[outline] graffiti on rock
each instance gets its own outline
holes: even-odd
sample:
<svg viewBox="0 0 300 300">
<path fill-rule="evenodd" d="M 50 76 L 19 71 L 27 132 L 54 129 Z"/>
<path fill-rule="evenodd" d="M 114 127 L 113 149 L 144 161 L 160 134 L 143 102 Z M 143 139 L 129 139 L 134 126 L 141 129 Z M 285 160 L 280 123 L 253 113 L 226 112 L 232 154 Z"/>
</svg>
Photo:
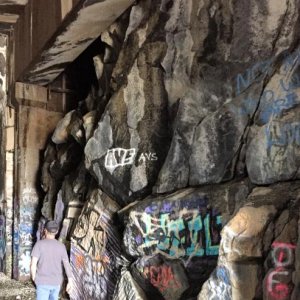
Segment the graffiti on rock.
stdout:
<svg viewBox="0 0 300 300">
<path fill-rule="evenodd" d="M 265 128 L 265 132 L 267 140 L 267 149 L 269 149 L 273 146 L 283 147 L 289 145 L 291 145 L 300 146 L 300 123 L 298 122 L 287 123 L 281 124 L 283 123 L 277 123 L 273 122 L 273 123 L 269 125 Z"/>
<path fill-rule="evenodd" d="M 265 124 L 269 121 L 271 117 L 280 117 L 283 111 L 291 108 L 297 103 L 298 97 L 296 93 L 290 93 L 285 96 L 285 98 L 277 98 L 273 90 L 265 90 L 261 97 L 263 103 L 265 103 L 261 108 L 261 119 Z M 247 98 L 242 100 L 241 104 L 242 105 L 238 107 L 234 106 L 230 108 L 234 113 L 241 115 L 248 115 L 252 114 L 255 110 L 257 105 L 258 100 L 253 98 Z"/>
<path fill-rule="evenodd" d="M 268 90 L 263 93 L 262 98 L 264 103 L 269 103 L 265 105 L 267 106 L 266 107 L 262 107 L 261 112 L 261 118 L 265 124 L 266 123 L 270 120 L 271 117 L 280 117 L 283 111 L 293 107 L 297 102 L 298 101 L 298 97 L 296 93 L 291 93 L 287 94 L 284 98 L 276 98 L 275 94 L 272 90 Z"/>
<path fill-rule="evenodd" d="M 280 82 L 281 91 L 280 95 L 276 95 L 276 91 L 270 90 L 265 90 L 261 96 L 257 96 L 262 100 L 260 106 L 260 118 L 264 123 L 268 123 L 271 118 L 276 118 L 281 116 L 283 111 L 292 108 L 298 101 L 298 97 L 294 90 L 300 87 L 300 79 L 299 75 L 296 71 L 290 76 L 290 72 L 298 61 L 300 56 L 300 49 L 294 53 L 290 54 L 285 54 L 281 68 L 281 75 L 286 76 L 286 80 L 282 78 L 278 81 Z M 272 59 L 270 59 L 256 64 L 246 70 L 244 74 L 238 74 L 236 77 L 236 95 L 238 95 L 246 89 L 261 75 L 266 74 L 271 71 Z M 230 110 L 239 115 L 250 115 L 255 112 L 258 104 L 258 98 L 247 97 L 247 98 L 241 100 L 241 105 L 237 106 L 231 106 Z"/>
<path fill-rule="evenodd" d="M 282 300 L 288 298 L 292 291 L 292 284 L 287 280 L 290 275 L 291 271 L 290 269 L 293 265 L 294 259 L 294 254 L 296 246 L 292 244 L 283 243 L 277 242 L 272 243 L 272 260 L 275 268 L 270 271 L 267 275 L 266 286 L 267 292 L 270 299 L 278 300 Z"/>
<path fill-rule="evenodd" d="M 79 222 L 80 222 L 80 226 L 77 226 L 74 232 L 74 237 L 78 242 L 83 249 L 90 255 L 94 257 L 100 256 L 105 248 L 106 245 L 105 242 L 107 239 L 105 232 L 100 225 L 99 215 L 96 211 L 91 211 L 87 214 L 83 215 Z"/>
<path fill-rule="evenodd" d="M 119 148 L 115 148 L 107 151 L 105 158 L 105 168 L 111 173 L 113 173 L 116 168 L 121 166 L 132 165 L 134 162 L 137 154 L 137 150 L 135 148 L 127 149 Z M 138 159 L 138 162 L 142 161 L 151 160 L 156 160 L 158 159 L 156 155 L 156 153 L 150 153 L 142 153 L 141 154 Z"/>
<path fill-rule="evenodd" d="M 166 289 L 176 289 L 181 288 L 181 283 L 176 278 L 172 269 L 171 266 L 165 265 L 161 265 L 159 266 L 147 266 L 145 267 L 143 272 L 145 276 L 146 277 L 150 280 L 151 284 L 156 287 L 159 291 L 163 293 Z"/>
<path fill-rule="evenodd" d="M 107 285 L 107 280 L 105 277 L 105 269 L 106 265 L 109 261 L 108 257 L 102 259 L 99 257 L 96 259 L 91 258 L 89 255 L 85 254 L 80 250 L 72 245 L 71 250 L 71 264 L 73 267 L 73 271 L 75 282 L 75 286 L 72 297 L 75 299 L 83 299 L 82 297 L 84 294 L 84 299 L 106 299 L 107 293 L 108 292 Z"/>
<path fill-rule="evenodd" d="M 98 197 L 98 192 L 92 194 L 90 202 L 84 208 L 72 235 L 71 246 L 71 263 L 75 276 L 75 289 L 73 298 L 77 300 L 102 299 L 107 299 L 108 296 L 113 294 L 120 270 L 117 266 L 117 261 L 121 254 L 121 245 L 118 233 L 112 221 L 113 211 L 117 209 L 112 201 L 107 201 L 105 205 Z M 81 298 L 83 294 L 86 298 Z"/>
<path fill-rule="evenodd" d="M 138 233 L 135 237 L 135 241 L 138 246 L 139 251 L 146 254 L 155 253 L 161 253 L 174 258 L 193 256 L 205 256 L 218 255 L 220 238 L 221 225 L 221 217 L 213 209 L 204 213 L 194 208 L 183 208 L 176 214 L 171 207 L 171 203 L 165 202 L 162 207 L 158 216 L 154 216 L 149 213 L 153 208 L 147 207 L 144 212 L 132 212 L 131 216 L 137 229 Z"/>
<path fill-rule="evenodd" d="M 295 73 L 294 73 L 291 78 L 289 82 L 288 83 L 286 82 L 282 79 L 280 79 L 280 85 L 283 91 L 289 92 L 296 89 L 300 87 L 300 81 L 299 74 Z"/>
<path fill-rule="evenodd" d="M 246 89 L 256 80 L 258 75 L 260 74 L 264 74 L 272 70 L 271 69 L 270 67 L 272 63 L 273 59 L 269 59 L 264 61 L 259 62 L 254 65 L 250 67 L 242 74 L 241 73 L 237 74 L 236 79 L 236 95 L 238 95 Z"/>
<path fill-rule="evenodd" d="M 268 74 L 268 73 L 272 72 L 272 65 L 274 61 L 274 57 L 266 60 L 258 62 L 252 66 L 246 69 L 244 73 L 240 73 L 235 77 L 236 85 L 235 91 L 237 96 L 245 90 L 256 80 L 259 76 Z M 300 55 L 300 48 L 298 50 L 291 54 L 287 52 L 283 54 L 284 56 L 281 69 L 285 76 L 294 64 L 299 61 Z M 281 86 L 285 91 L 289 91 L 298 87 L 299 87 L 299 78 L 296 74 L 292 79 L 288 88 L 283 81 L 280 81 Z"/>
</svg>

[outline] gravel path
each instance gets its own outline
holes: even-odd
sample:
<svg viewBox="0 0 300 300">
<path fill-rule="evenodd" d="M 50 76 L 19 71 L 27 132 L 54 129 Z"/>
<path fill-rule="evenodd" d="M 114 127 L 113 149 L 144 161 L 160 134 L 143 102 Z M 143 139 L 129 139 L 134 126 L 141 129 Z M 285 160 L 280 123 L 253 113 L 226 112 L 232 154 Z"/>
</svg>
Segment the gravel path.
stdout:
<svg viewBox="0 0 300 300">
<path fill-rule="evenodd" d="M 2 273 L 0 273 L 0 300 L 35 300 L 35 291 L 34 286 L 30 283 L 24 283 L 9 279 L 9 278 Z"/>
</svg>

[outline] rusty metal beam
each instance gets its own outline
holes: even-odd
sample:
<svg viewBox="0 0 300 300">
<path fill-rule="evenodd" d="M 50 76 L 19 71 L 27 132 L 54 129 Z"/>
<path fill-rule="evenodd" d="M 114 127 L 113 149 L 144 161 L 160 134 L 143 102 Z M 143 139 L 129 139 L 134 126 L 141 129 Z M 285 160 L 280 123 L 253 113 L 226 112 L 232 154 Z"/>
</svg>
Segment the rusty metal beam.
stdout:
<svg viewBox="0 0 300 300">
<path fill-rule="evenodd" d="M 64 20 L 61 25 L 52 37 L 47 43 L 41 52 L 32 62 L 19 79 L 19 81 L 42 85 L 47 85 L 60 75 L 68 64 L 75 60 L 104 30 L 118 18 L 129 6 L 133 4 L 135 0 L 82 0 L 77 4 Z"/>
</svg>

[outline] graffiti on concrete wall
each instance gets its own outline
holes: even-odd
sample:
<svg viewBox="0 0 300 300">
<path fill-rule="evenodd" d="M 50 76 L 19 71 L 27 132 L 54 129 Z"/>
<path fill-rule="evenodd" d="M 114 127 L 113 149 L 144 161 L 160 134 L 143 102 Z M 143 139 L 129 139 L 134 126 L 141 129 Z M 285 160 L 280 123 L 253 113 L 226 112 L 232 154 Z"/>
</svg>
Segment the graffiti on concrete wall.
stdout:
<svg viewBox="0 0 300 300">
<path fill-rule="evenodd" d="M 34 188 L 24 188 L 22 194 L 20 205 L 20 218 L 18 231 L 19 245 L 19 275 L 22 277 L 28 277 L 30 274 L 30 255 L 33 245 L 35 235 L 34 230 L 34 224 L 37 223 L 36 216 L 36 211 L 38 203 L 38 196 Z"/>
<path fill-rule="evenodd" d="M 0 211 L 0 272 L 3 272 L 4 270 L 4 263 L 6 251 L 5 231 L 5 217 Z"/>
<path fill-rule="evenodd" d="M 137 230 L 135 239 L 139 252 L 148 255 L 159 253 L 175 258 L 181 257 L 196 256 L 200 257 L 205 256 L 218 255 L 220 238 L 221 225 L 221 217 L 216 211 L 212 209 L 205 212 L 196 208 L 198 202 L 194 200 L 195 207 L 186 207 L 176 212 L 172 207 L 171 202 L 164 202 L 158 214 L 151 214 L 153 208 L 147 207 L 144 212 L 133 211 L 130 216 Z"/>
<path fill-rule="evenodd" d="M 291 274 L 293 271 L 293 267 L 295 251 L 296 246 L 292 244 L 276 242 L 272 243 L 272 251 L 271 255 L 274 268 L 269 271 L 266 278 L 266 289 L 269 299 L 279 300 L 288 299 L 293 289 L 293 286 L 291 282 Z"/>
<path fill-rule="evenodd" d="M 30 270 L 31 254 L 31 249 L 32 248 L 23 250 L 20 256 L 19 265 L 19 275 L 22 276 L 27 276 L 30 274 Z"/>
<path fill-rule="evenodd" d="M 137 155 L 137 151 L 135 148 L 127 149 L 119 148 L 115 148 L 107 151 L 105 158 L 105 168 L 111 173 L 113 173 L 116 168 L 121 166 L 132 165 L 135 161 L 135 159 Z M 149 160 L 149 161 L 158 159 L 156 155 L 156 153 L 152 153 L 151 152 L 147 153 L 141 153 L 138 158 L 137 160 L 138 162 L 143 161 Z"/>
<path fill-rule="evenodd" d="M 7 51 L 7 36 L 1 34 L 0 37 L 1 42 L 0 45 L 0 103 L 2 107 L 3 105 L 3 111 L 6 104 L 6 99 L 7 81 L 7 74 L 6 70 L 7 66 L 6 67 L 7 61 L 6 63 Z"/>
</svg>

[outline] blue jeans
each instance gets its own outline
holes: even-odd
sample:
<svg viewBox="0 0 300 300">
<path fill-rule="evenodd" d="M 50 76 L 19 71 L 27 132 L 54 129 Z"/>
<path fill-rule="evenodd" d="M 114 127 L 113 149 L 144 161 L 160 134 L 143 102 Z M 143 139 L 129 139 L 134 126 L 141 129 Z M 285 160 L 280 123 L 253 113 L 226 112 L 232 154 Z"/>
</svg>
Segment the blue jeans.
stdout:
<svg viewBox="0 0 300 300">
<path fill-rule="evenodd" d="M 36 300 L 58 300 L 58 298 L 60 290 L 60 285 L 55 285 L 57 286 L 51 285 L 36 285 L 37 289 L 36 292 L 37 296 Z"/>
</svg>

